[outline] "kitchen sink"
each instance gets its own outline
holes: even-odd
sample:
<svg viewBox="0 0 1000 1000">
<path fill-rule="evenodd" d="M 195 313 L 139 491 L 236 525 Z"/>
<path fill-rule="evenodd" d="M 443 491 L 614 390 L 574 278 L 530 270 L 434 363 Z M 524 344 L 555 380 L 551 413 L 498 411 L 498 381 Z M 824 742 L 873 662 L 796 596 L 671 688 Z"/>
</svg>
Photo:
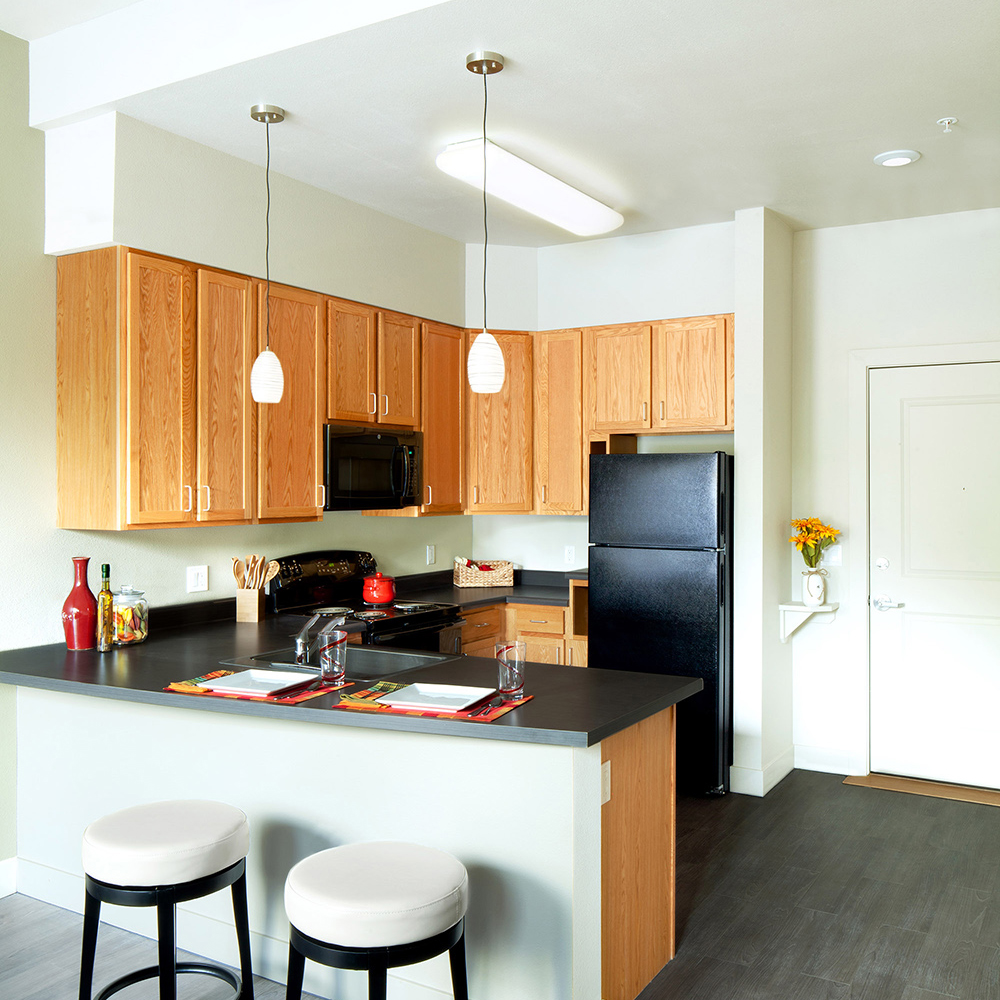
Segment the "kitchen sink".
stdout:
<svg viewBox="0 0 1000 1000">
<path fill-rule="evenodd" d="M 377 680 L 425 666 L 455 659 L 453 654 L 426 652 L 413 652 L 369 646 L 348 645 L 346 653 L 346 677 L 350 680 Z M 312 672 L 318 671 L 318 664 L 301 665 L 296 663 L 294 647 L 287 648 L 220 662 L 225 666 L 255 667 L 270 666 L 281 669 L 296 668 Z"/>
</svg>

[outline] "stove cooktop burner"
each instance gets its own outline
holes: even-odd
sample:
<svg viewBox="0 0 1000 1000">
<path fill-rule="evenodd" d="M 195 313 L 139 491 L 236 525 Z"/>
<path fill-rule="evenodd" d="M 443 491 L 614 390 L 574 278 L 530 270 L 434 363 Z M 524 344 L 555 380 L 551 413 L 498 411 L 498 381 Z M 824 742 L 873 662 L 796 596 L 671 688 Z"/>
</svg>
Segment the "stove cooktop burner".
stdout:
<svg viewBox="0 0 1000 1000">
<path fill-rule="evenodd" d="M 352 609 L 345 606 L 334 606 L 332 607 L 323 607 L 315 609 L 312 613 L 325 616 L 346 615 L 352 614 Z"/>
<path fill-rule="evenodd" d="M 370 610 L 366 611 L 362 611 L 352 612 L 355 618 L 365 621 L 374 620 L 388 617 L 388 612 L 384 611 L 379 611 Z"/>
<path fill-rule="evenodd" d="M 401 611 L 416 611 L 433 608 L 436 605 L 425 602 L 398 602 L 393 605 L 394 609 Z"/>
</svg>

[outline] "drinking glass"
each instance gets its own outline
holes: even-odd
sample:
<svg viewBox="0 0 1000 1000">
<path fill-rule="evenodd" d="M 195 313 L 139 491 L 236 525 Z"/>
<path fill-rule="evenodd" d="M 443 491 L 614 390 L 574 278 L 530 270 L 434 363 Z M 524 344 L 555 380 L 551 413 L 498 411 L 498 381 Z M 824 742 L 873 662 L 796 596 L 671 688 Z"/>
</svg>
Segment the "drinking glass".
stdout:
<svg viewBox="0 0 1000 1000">
<path fill-rule="evenodd" d="M 340 630 L 332 630 L 320 634 L 319 649 L 319 658 L 321 678 L 324 683 L 330 683 L 339 684 L 344 680 L 346 671 L 347 632 Z"/>
<path fill-rule="evenodd" d="M 526 646 L 524 641 L 515 641 L 495 644 L 495 655 L 498 661 L 498 690 L 505 700 L 516 701 L 524 698 L 524 678 Z"/>
</svg>

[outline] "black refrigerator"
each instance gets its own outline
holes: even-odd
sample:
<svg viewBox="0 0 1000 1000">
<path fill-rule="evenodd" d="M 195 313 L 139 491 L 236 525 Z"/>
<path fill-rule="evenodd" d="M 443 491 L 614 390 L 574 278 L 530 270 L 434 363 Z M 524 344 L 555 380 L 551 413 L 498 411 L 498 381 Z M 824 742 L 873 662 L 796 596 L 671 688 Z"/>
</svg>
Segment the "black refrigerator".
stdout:
<svg viewBox="0 0 1000 1000">
<path fill-rule="evenodd" d="M 677 788 L 690 794 L 721 794 L 728 791 L 732 749 L 732 539 L 733 458 L 723 453 L 598 455 L 591 457 L 589 535 L 589 666 L 702 678 L 705 689 L 677 705 Z"/>
</svg>

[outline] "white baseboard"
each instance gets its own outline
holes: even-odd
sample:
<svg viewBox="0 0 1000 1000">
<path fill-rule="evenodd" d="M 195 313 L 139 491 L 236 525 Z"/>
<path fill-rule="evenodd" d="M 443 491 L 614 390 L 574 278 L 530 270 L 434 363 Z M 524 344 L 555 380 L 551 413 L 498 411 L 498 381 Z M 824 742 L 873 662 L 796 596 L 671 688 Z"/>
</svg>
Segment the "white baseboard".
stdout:
<svg viewBox="0 0 1000 1000">
<path fill-rule="evenodd" d="M 0 861 L 0 898 L 15 893 L 17 889 L 17 858 L 10 858 Z"/>
<path fill-rule="evenodd" d="M 0 862 L 0 896 L 4 895 L 4 876 L 10 864 L 12 893 L 16 865 L 18 893 L 82 914 L 84 894 L 84 877 L 22 859 Z M 181 905 L 177 909 L 177 944 L 179 948 L 214 961 L 238 968 L 239 960 L 234 928 L 231 921 L 219 920 Z M 278 983 L 285 983 L 287 978 L 287 936 L 281 939 L 251 930 L 251 948 L 254 973 Z M 307 961 L 304 979 L 304 991 L 326 998 L 344 995 L 355 978 L 364 974 L 330 969 Z M 103 905 L 101 911 L 101 921 L 155 939 L 155 909 Z M 390 973 L 389 994 L 402 1000 L 443 1000 L 441 990 Z M 446 954 L 429 961 L 440 963 L 449 962 Z M 410 974 L 419 967 L 413 966 L 399 971 Z"/>
<path fill-rule="evenodd" d="M 730 790 L 736 793 L 763 797 L 785 777 L 792 771 L 795 765 L 793 750 L 791 746 L 763 769 L 756 769 L 734 766 L 730 767 Z"/>
<path fill-rule="evenodd" d="M 839 749 L 798 745 L 794 749 L 794 766 L 799 769 L 846 775 L 864 775 L 868 773 L 867 761 L 860 759 L 857 754 Z"/>
</svg>

